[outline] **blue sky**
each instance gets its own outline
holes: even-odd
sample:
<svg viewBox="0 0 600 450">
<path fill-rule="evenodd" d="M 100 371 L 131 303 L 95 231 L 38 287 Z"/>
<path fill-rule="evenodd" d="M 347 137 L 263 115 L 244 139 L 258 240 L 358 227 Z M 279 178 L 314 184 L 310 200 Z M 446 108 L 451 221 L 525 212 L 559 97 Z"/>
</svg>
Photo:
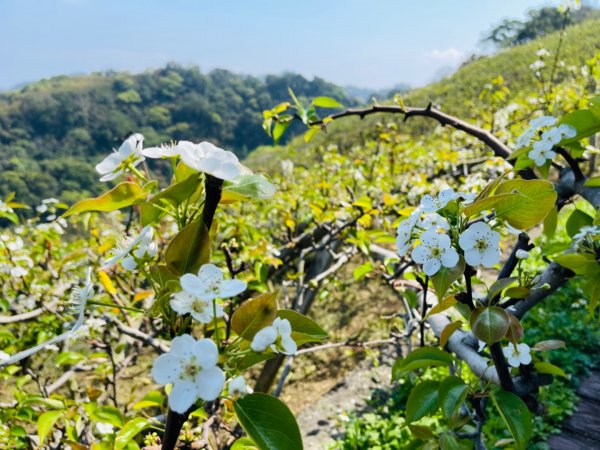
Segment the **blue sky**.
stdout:
<svg viewBox="0 0 600 450">
<path fill-rule="evenodd" d="M 109 69 L 136 72 L 161 66 L 170 61 L 199 66 L 204 72 L 218 67 L 248 74 L 262 75 L 292 71 L 311 77 L 316 75 L 339 84 L 380 89 L 402 82 L 416 86 L 428 83 L 444 67 L 455 66 L 477 48 L 477 42 L 485 31 L 505 17 L 523 18 L 529 8 L 558 2 L 538 0 L 303 0 L 296 1 L 270 0 L 0 0 L 0 89 L 7 89 L 21 83 L 61 74 L 76 74 Z"/>
</svg>

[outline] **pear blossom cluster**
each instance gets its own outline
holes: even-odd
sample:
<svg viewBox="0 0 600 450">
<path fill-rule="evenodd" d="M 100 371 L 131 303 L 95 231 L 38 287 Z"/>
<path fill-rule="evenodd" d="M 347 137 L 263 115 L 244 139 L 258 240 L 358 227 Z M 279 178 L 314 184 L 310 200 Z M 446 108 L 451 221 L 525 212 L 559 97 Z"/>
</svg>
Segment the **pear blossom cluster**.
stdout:
<svg viewBox="0 0 600 450">
<path fill-rule="evenodd" d="M 396 247 L 400 256 L 405 256 L 412 248 L 411 257 L 415 262 L 422 265 L 424 273 L 429 276 L 435 275 L 442 267 L 449 268 L 455 267 L 460 257 L 458 249 L 462 249 L 466 263 L 475 267 L 481 265 L 488 268 L 492 267 L 500 261 L 500 234 L 487 223 L 480 221 L 473 223 L 462 232 L 458 238 L 458 242 L 453 242 L 451 226 L 447 218 L 439 213 L 452 201 L 457 200 L 468 202 L 473 201 L 473 196 L 460 192 L 456 192 L 452 189 L 447 189 L 436 195 L 427 194 L 422 198 L 419 206 L 411 213 L 409 217 L 400 223 L 397 229 Z"/>
<path fill-rule="evenodd" d="M 103 268 L 107 268 L 112 266 L 119 262 L 123 268 L 128 271 L 135 270 L 140 262 L 146 259 L 153 258 L 156 254 L 158 250 L 158 245 L 153 241 L 154 229 L 150 226 L 145 226 L 139 235 L 134 238 L 127 240 L 119 246 L 111 258 L 104 262 Z"/>
<path fill-rule="evenodd" d="M 532 150 L 529 151 L 528 156 L 537 166 L 542 166 L 556 157 L 556 152 L 552 149 L 565 139 L 569 139 L 577 136 L 577 130 L 572 126 L 565 124 L 560 124 L 556 127 L 557 119 L 551 116 L 541 116 L 531 121 L 529 127 L 517 138 L 516 149 L 532 146 Z M 535 136 L 539 134 L 539 139 L 532 142 Z M 542 128 L 548 128 L 542 132 Z"/>
</svg>

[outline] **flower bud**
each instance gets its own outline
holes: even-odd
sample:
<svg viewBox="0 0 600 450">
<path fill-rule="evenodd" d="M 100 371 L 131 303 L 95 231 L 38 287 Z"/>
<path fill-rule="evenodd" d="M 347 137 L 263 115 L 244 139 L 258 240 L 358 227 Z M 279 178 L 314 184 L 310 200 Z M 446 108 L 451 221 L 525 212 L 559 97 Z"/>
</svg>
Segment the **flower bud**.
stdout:
<svg viewBox="0 0 600 450">
<path fill-rule="evenodd" d="M 522 260 L 527 259 L 530 255 L 528 251 L 522 249 L 518 249 L 516 253 L 516 258 Z"/>
</svg>

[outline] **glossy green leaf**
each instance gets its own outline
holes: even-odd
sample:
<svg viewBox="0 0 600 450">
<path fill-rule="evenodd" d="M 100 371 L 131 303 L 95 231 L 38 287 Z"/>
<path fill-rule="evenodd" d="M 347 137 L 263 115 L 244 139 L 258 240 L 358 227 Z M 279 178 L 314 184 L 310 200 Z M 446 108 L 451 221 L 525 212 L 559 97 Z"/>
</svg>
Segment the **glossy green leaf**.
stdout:
<svg viewBox="0 0 600 450">
<path fill-rule="evenodd" d="M 332 98 L 328 97 L 327 97 L 322 96 L 314 98 L 314 99 L 312 103 L 314 106 L 324 108 L 328 108 L 333 109 L 342 108 L 342 106 L 339 102 Z"/>
<path fill-rule="evenodd" d="M 133 405 L 133 409 L 137 410 L 150 407 L 162 407 L 164 402 L 164 397 L 160 391 L 151 391 L 144 396 L 142 400 L 138 402 Z"/>
<path fill-rule="evenodd" d="M 406 407 L 406 422 L 409 423 L 415 422 L 423 417 L 436 411 L 439 407 L 439 402 L 438 393 L 440 381 L 428 380 L 420 383 L 413 388 L 408 397 Z"/>
<path fill-rule="evenodd" d="M 277 306 L 276 300 L 277 296 L 276 292 L 272 293 L 266 293 L 245 302 L 241 306 L 237 308 L 232 316 L 231 323 L 232 329 L 240 336 L 248 340 L 252 340 L 255 334 L 261 329 L 272 324 L 276 316 Z"/>
<path fill-rule="evenodd" d="M 354 280 L 359 280 L 372 271 L 374 267 L 372 262 L 371 261 L 367 261 L 367 262 L 355 268 L 353 272 L 353 276 Z"/>
<path fill-rule="evenodd" d="M 252 439 L 251 439 L 247 437 L 243 437 L 241 438 L 236 440 L 232 445 L 230 449 L 231 450 L 254 450 L 258 449 L 258 448 Z"/>
<path fill-rule="evenodd" d="M 576 208 L 570 215 L 566 223 L 566 229 L 567 233 L 571 238 L 577 234 L 578 234 L 580 229 L 585 226 L 591 226 L 593 223 L 593 218 L 584 212 Z"/>
<path fill-rule="evenodd" d="M 517 345 L 522 338 L 524 334 L 524 330 L 518 318 L 512 314 L 507 312 L 509 319 L 509 326 L 508 330 L 506 334 L 506 338 L 514 344 Z"/>
<path fill-rule="evenodd" d="M 223 188 L 222 201 L 226 203 L 239 199 L 248 198 L 257 200 L 272 199 L 276 191 L 275 185 L 270 182 L 267 177 L 261 174 L 250 174 L 240 176 L 231 181 L 225 183 Z"/>
<path fill-rule="evenodd" d="M 457 301 L 454 295 L 450 295 L 435 305 L 430 309 L 425 317 L 425 319 L 432 315 L 440 313 L 456 305 Z"/>
<path fill-rule="evenodd" d="M 447 324 L 441 332 L 439 337 L 439 341 L 440 347 L 444 348 L 450 338 L 457 330 L 461 328 L 463 322 L 460 320 L 458 320 Z"/>
<path fill-rule="evenodd" d="M 517 449 L 524 450 L 527 448 L 527 444 L 532 434 L 533 428 L 533 417 L 526 405 L 518 396 L 509 392 L 498 389 L 492 393 L 491 398 L 498 412 L 507 426 L 515 442 Z"/>
<path fill-rule="evenodd" d="M 579 275 L 585 275 L 589 271 L 593 271 L 597 269 L 598 263 L 595 259 L 593 255 L 589 254 L 565 254 L 554 257 L 554 261 L 560 265 L 567 268 L 571 270 L 575 273 Z"/>
<path fill-rule="evenodd" d="M 209 233 L 201 219 L 191 223 L 186 226 L 175 235 L 168 246 L 165 253 L 165 259 L 167 267 L 174 275 L 182 275 L 186 273 L 196 273 L 202 265 L 210 262 L 211 250 L 211 245 Z"/>
<path fill-rule="evenodd" d="M 283 319 L 287 319 L 290 323 L 292 330 L 291 336 L 298 346 L 308 342 L 319 342 L 327 338 L 328 334 L 314 321 L 308 317 L 290 309 L 283 309 L 276 312 L 277 317 Z"/>
<path fill-rule="evenodd" d="M 302 450 L 303 446 L 299 428 L 293 415 L 287 406 L 277 398 L 263 393 L 253 393 L 245 396 L 234 402 L 234 409 L 240 423 L 250 438 L 255 442 L 259 449 L 264 450 L 282 449 L 291 450 Z"/>
<path fill-rule="evenodd" d="M 472 216 L 486 210 L 494 209 L 497 218 L 506 220 L 512 226 L 521 230 L 530 228 L 542 222 L 555 205 L 557 194 L 552 183 L 542 180 L 528 180 L 516 179 L 505 181 L 498 186 L 494 195 L 475 202 L 465 208 L 464 213 L 468 216 Z"/>
<path fill-rule="evenodd" d="M 151 427 L 153 425 L 153 421 L 142 417 L 136 417 L 125 424 L 121 430 L 117 433 L 114 446 L 115 450 L 121 450 L 127 447 L 132 440 L 141 432 L 146 429 Z"/>
<path fill-rule="evenodd" d="M 466 264 L 462 255 L 461 255 L 457 264 L 453 268 L 449 268 L 442 266 L 440 270 L 430 278 L 438 299 L 442 299 L 451 285 L 461 277 L 464 272 Z"/>
<path fill-rule="evenodd" d="M 125 421 L 124 417 L 120 409 L 112 406 L 104 406 L 98 408 L 91 411 L 90 416 L 93 420 L 100 422 L 108 423 L 118 428 L 122 427 L 124 425 Z"/>
<path fill-rule="evenodd" d="M 569 380 L 569 376 L 564 372 L 564 370 L 557 366 L 547 362 L 535 362 L 534 365 L 535 370 L 539 373 L 546 374 L 550 374 L 550 375 L 563 377 Z"/>
<path fill-rule="evenodd" d="M 43 445 L 50 431 L 54 426 L 57 420 L 64 416 L 64 411 L 60 410 L 50 410 L 52 411 L 47 411 L 40 415 L 37 421 L 37 427 L 38 435 L 40 442 L 40 446 Z"/>
<path fill-rule="evenodd" d="M 140 213 L 142 225 L 147 225 L 152 223 L 165 214 L 163 208 L 175 207 L 181 204 L 193 194 L 201 185 L 200 173 L 195 172 L 183 181 L 173 184 L 169 187 L 155 195 L 140 206 Z"/>
<path fill-rule="evenodd" d="M 454 376 L 449 376 L 440 382 L 439 391 L 439 402 L 445 418 L 449 419 L 460 406 L 467 396 L 468 391 L 468 387 L 461 378 Z"/>
<path fill-rule="evenodd" d="M 563 116 L 558 122 L 558 124 L 565 124 L 573 127 L 578 131 L 575 137 L 562 140 L 559 144 L 566 144 L 572 142 L 578 141 L 584 138 L 594 135 L 600 131 L 600 117 L 596 116 L 592 110 L 585 109 L 573 111 Z"/>
<path fill-rule="evenodd" d="M 589 187 L 600 187 L 600 176 L 599 176 L 588 179 L 585 183 L 584 186 Z"/>
<path fill-rule="evenodd" d="M 476 337 L 489 345 L 499 341 L 504 337 L 509 327 L 509 318 L 507 313 L 500 307 L 493 306 L 489 307 L 478 307 L 473 310 L 471 314 L 470 321 L 471 328 Z"/>
<path fill-rule="evenodd" d="M 452 355 L 436 347 L 420 347 L 409 353 L 406 358 L 398 358 L 395 362 L 392 369 L 392 380 L 398 380 L 400 376 L 410 371 L 427 367 L 449 365 L 453 360 Z"/>
<path fill-rule="evenodd" d="M 558 221 L 558 215 L 557 208 L 555 207 L 550 210 L 550 211 L 546 217 L 543 222 L 543 232 L 545 236 L 549 238 L 553 236 L 556 230 Z"/>
<path fill-rule="evenodd" d="M 497 296 L 501 294 L 506 288 L 518 281 L 518 278 L 512 277 L 507 277 L 509 278 L 504 278 L 496 281 L 489 287 L 488 292 L 487 298 L 491 301 Z"/>
<path fill-rule="evenodd" d="M 125 207 L 144 202 L 146 198 L 146 193 L 141 186 L 136 183 L 130 182 L 122 182 L 106 193 L 96 198 L 82 200 L 74 205 L 63 214 L 63 218 L 71 215 L 94 211 L 97 212 L 111 212 Z"/>
</svg>

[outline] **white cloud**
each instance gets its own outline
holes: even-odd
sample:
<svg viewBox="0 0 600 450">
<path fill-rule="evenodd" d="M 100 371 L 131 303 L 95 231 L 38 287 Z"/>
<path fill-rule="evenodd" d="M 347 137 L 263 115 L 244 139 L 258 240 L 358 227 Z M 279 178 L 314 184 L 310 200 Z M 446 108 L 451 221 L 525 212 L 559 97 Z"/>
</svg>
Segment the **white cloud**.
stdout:
<svg viewBox="0 0 600 450">
<path fill-rule="evenodd" d="M 427 59 L 435 61 L 446 64 L 455 64 L 461 62 L 465 56 L 463 52 L 453 47 L 445 49 L 435 49 L 426 53 Z"/>
</svg>

